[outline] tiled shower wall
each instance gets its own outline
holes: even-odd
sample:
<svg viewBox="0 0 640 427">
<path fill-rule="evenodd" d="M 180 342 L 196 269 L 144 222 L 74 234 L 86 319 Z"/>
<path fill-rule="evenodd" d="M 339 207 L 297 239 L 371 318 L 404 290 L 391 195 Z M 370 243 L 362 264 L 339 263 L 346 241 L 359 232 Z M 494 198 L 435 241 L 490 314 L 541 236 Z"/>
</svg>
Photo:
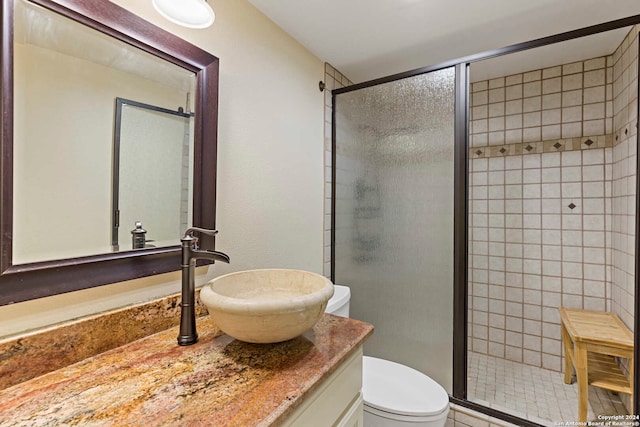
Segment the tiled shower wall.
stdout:
<svg viewBox="0 0 640 427">
<path fill-rule="evenodd" d="M 633 324 L 633 256 L 635 209 L 635 126 L 637 116 L 637 33 L 634 29 L 613 55 L 475 83 L 472 87 L 470 171 L 470 348 L 474 351 L 559 371 L 562 358 L 558 306 L 601 310 L 615 310 L 630 328 Z"/>
<path fill-rule="evenodd" d="M 331 220 L 332 204 L 331 197 L 332 193 L 331 189 L 332 185 L 332 97 L 331 90 L 340 88 L 354 84 L 349 79 L 329 64 L 325 62 L 325 76 L 324 103 L 325 107 L 324 120 L 325 127 L 324 134 L 325 175 L 324 224 L 324 275 L 329 278 L 331 274 Z"/>
<path fill-rule="evenodd" d="M 640 26 L 635 26 L 613 55 L 613 73 L 614 115 L 613 128 L 612 209 L 612 258 L 611 263 L 612 285 L 612 308 L 631 330 L 633 330 L 634 310 L 634 263 L 636 191 L 636 166 L 638 107 L 638 34 Z"/>
</svg>

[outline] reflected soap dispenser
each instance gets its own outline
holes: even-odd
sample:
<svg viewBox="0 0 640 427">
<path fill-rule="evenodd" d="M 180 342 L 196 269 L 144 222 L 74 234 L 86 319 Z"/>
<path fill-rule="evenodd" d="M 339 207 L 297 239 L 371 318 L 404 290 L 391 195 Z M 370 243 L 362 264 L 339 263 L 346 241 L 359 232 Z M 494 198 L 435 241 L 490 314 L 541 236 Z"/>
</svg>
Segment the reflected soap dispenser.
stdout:
<svg viewBox="0 0 640 427">
<path fill-rule="evenodd" d="M 132 238 L 132 248 L 135 249 L 145 248 L 146 242 L 146 235 L 147 231 L 142 228 L 142 223 L 139 221 L 135 221 L 135 229 L 131 230 Z"/>
</svg>

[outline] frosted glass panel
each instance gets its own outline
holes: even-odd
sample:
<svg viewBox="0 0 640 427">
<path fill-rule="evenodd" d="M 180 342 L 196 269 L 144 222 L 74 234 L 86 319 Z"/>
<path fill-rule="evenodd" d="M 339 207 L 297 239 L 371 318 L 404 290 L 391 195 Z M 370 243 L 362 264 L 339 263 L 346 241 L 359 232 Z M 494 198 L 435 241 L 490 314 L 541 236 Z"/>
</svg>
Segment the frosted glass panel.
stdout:
<svg viewBox="0 0 640 427">
<path fill-rule="evenodd" d="M 132 238 L 131 231 L 139 220 L 147 233 L 146 238 L 153 241 L 152 245 L 157 247 L 175 244 L 190 224 L 192 197 L 192 153 L 193 149 L 192 138 L 193 117 L 186 117 L 180 114 L 173 114 L 133 105 L 123 104 L 122 111 L 120 133 L 119 174 L 119 214 L 118 243 L 121 250 L 132 250 Z"/>
<path fill-rule="evenodd" d="M 375 332 L 365 345 L 365 354 L 399 362 L 424 372 L 442 385 L 450 392 L 452 388 L 453 248 L 454 137 L 454 106 L 455 70 L 451 68 L 359 90 L 336 95 L 336 124 L 335 282 L 352 288 L 351 317 L 373 323 Z"/>
</svg>

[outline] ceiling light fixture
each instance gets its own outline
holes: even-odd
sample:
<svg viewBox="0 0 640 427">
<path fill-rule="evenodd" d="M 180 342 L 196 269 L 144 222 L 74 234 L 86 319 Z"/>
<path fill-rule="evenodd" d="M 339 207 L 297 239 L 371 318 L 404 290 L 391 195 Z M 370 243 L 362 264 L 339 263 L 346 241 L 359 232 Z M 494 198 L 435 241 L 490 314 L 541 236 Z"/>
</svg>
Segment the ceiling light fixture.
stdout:
<svg viewBox="0 0 640 427">
<path fill-rule="evenodd" d="M 186 27 L 196 29 L 203 29 L 212 25 L 215 19 L 215 13 L 205 0 L 152 0 L 153 6 L 163 17 L 176 24 Z"/>
</svg>

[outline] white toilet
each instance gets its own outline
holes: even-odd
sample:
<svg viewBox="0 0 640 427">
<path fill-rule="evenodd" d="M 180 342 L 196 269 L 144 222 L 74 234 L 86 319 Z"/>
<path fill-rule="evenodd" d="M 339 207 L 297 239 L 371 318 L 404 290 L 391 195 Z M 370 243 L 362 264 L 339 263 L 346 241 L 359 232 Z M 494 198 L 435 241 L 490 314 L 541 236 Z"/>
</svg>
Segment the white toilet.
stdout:
<svg viewBox="0 0 640 427">
<path fill-rule="evenodd" d="M 364 356 L 363 369 L 364 427 L 443 427 L 446 423 L 449 407 L 448 395 L 444 388 L 429 377 L 418 371 L 407 366 L 381 359 Z M 335 285 L 334 296 L 329 300 L 326 311 L 332 314 L 349 317 L 350 287 Z"/>
</svg>

